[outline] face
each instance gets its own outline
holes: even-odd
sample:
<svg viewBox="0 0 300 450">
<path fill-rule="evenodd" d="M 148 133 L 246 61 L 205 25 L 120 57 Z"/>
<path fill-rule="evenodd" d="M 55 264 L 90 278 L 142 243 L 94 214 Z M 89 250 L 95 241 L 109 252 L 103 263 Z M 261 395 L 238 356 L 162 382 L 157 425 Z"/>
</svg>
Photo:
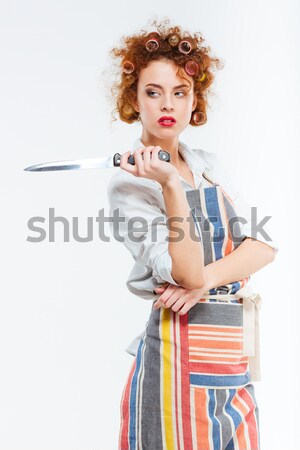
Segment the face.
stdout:
<svg viewBox="0 0 300 450">
<path fill-rule="evenodd" d="M 169 60 L 159 60 L 150 62 L 148 66 L 142 69 L 139 76 L 137 88 L 137 101 L 134 107 L 140 114 L 141 121 L 144 129 L 149 133 L 158 138 L 164 139 L 178 136 L 187 126 L 190 121 L 192 112 L 196 107 L 197 99 L 193 89 L 194 85 L 193 78 L 186 74 L 185 76 L 191 84 L 190 86 L 187 80 L 176 75 L 178 68 L 174 62 Z M 173 117 L 176 121 L 172 126 L 168 126 L 168 122 L 161 124 L 157 121 L 164 116 Z"/>
</svg>

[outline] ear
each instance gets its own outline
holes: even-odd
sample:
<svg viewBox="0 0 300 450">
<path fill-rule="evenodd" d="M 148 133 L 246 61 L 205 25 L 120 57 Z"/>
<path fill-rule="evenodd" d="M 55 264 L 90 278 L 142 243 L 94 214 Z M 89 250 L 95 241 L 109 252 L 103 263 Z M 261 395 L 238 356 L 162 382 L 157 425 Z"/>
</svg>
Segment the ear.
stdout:
<svg viewBox="0 0 300 450">
<path fill-rule="evenodd" d="M 134 102 L 132 102 L 132 106 L 136 112 L 140 112 L 138 102 L 136 101 Z"/>
</svg>

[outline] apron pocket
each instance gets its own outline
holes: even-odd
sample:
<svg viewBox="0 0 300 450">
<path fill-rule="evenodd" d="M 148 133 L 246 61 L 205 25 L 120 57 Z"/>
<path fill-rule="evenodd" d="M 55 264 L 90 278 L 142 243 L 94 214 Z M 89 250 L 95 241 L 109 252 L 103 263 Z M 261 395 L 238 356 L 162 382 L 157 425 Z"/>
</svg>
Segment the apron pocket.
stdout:
<svg viewBox="0 0 300 450">
<path fill-rule="evenodd" d="M 200 302 L 190 309 L 188 320 L 188 345 L 190 378 L 190 382 L 193 386 L 218 387 L 233 387 L 243 385 L 249 382 L 248 357 L 243 355 L 243 305 L 239 303 L 210 302 Z"/>
</svg>

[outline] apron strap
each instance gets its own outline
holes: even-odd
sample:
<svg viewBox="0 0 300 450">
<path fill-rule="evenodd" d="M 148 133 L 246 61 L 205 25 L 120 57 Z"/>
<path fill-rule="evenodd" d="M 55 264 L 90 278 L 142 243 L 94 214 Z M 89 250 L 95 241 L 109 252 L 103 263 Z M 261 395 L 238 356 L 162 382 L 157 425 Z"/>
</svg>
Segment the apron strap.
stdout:
<svg viewBox="0 0 300 450">
<path fill-rule="evenodd" d="M 249 364 L 252 382 L 261 380 L 260 361 L 260 347 L 259 324 L 259 311 L 262 301 L 261 296 L 257 293 L 253 292 L 250 286 L 246 285 L 235 293 L 237 299 L 242 298 L 243 300 L 243 354 L 249 356 Z"/>
<path fill-rule="evenodd" d="M 214 186 L 219 184 L 215 182 L 207 175 L 208 171 L 209 170 L 207 170 L 203 172 L 202 175 L 206 180 L 210 182 L 213 186 Z"/>
</svg>

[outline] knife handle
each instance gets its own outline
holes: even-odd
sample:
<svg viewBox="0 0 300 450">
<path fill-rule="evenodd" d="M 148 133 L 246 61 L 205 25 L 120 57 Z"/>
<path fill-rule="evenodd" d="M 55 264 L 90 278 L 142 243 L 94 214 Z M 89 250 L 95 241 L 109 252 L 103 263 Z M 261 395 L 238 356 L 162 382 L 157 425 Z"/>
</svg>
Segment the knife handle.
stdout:
<svg viewBox="0 0 300 450">
<path fill-rule="evenodd" d="M 161 150 L 158 153 L 158 158 L 167 162 L 170 162 L 170 155 L 167 151 Z M 113 160 L 113 164 L 115 167 L 119 167 L 120 165 L 120 160 L 122 155 L 118 153 L 117 152 L 114 156 Z M 130 155 L 128 159 L 128 163 L 132 165 L 135 165 L 134 155 Z"/>
</svg>

